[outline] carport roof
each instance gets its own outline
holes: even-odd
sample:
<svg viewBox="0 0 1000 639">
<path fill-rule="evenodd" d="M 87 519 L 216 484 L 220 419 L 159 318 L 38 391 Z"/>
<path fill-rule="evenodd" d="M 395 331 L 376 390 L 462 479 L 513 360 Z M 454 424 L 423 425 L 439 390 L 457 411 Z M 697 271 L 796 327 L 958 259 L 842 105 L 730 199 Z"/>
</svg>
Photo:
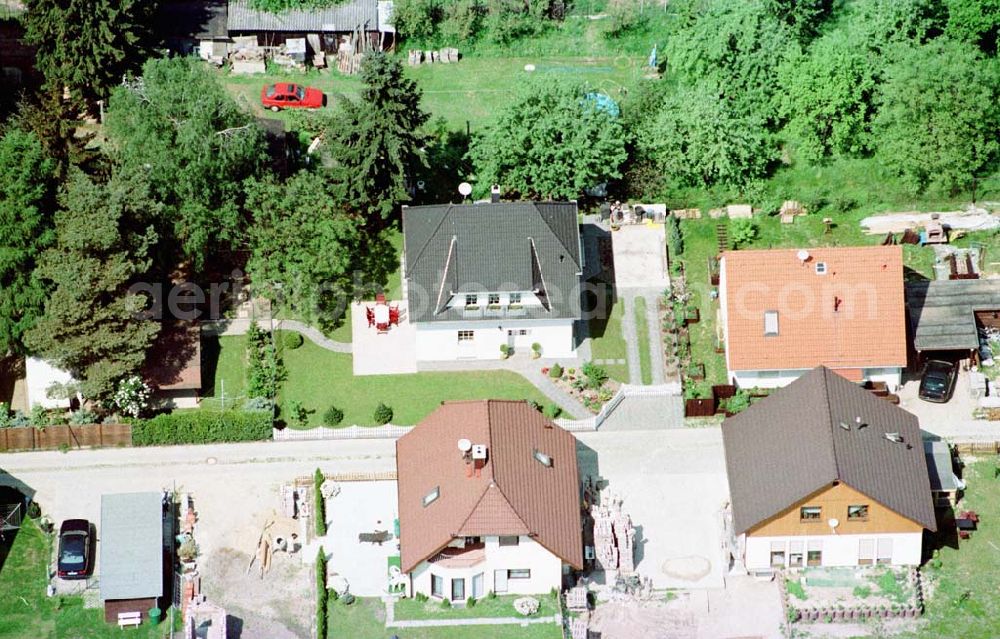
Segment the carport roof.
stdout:
<svg viewBox="0 0 1000 639">
<path fill-rule="evenodd" d="M 767 520 L 836 481 L 841 481 L 900 515 L 932 531 L 936 529 L 928 471 L 917 417 L 847 380 L 821 365 L 747 410 L 725 420 L 722 428 L 735 531 L 740 534 Z M 897 443 L 885 435 L 895 432 L 903 440 Z"/>
<path fill-rule="evenodd" d="M 979 342 L 975 312 L 1000 310 L 1000 280 L 992 279 L 970 280 L 941 280 L 907 283 L 906 288 L 907 305 L 914 336 L 914 346 L 918 351 L 939 350 L 969 350 L 978 348 Z"/>
<path fill-rule="evenodd" d="M 100 539 L 101 549 L 100 572 L 100 595 L 102 601 L 159 597 L 163 595 L 163 516 L 162 495 L 157 492 L 102 494 Z"/>
</svg>

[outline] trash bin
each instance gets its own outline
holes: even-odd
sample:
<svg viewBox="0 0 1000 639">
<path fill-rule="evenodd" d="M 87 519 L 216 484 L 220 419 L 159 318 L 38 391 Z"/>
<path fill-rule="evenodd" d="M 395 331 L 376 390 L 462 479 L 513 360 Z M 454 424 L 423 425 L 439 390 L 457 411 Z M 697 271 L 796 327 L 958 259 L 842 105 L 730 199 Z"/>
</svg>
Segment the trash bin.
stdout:
<svg viewBox="0 0 1000 639">
<path fill-rule="evenodd" d="M 148 610 L 148 616 L 150 624 L 155 626 L 160 622 L 161 618 L 161 610 L 155 607 Z"/>
</svg>

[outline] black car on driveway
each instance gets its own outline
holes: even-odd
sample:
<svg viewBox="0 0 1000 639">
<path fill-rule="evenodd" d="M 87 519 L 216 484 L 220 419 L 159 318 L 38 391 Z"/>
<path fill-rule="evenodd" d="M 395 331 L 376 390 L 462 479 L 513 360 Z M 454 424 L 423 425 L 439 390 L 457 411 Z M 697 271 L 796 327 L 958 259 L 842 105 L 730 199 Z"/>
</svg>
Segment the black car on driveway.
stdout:
<svg viewBox="0 0 1000 639">
<path fill-rule="evenodd" d="M 62 523 L 59 533 L 57 567 L 57 576 L 64 579 L 84 579 L 89 575 L 92 569 L 92 542 L 91 525 L 88 520 L 80 519 L 69 519 Z"/>
<path fill-rule="evenodd" d="M 922 374 L 918 394 L 919 398 L 929 402 L 942 403 L 948 402 L 953 393 L 957 377 L 957 364 L 941 360 L 929 360 L 926 365 Z"/>
</svg>

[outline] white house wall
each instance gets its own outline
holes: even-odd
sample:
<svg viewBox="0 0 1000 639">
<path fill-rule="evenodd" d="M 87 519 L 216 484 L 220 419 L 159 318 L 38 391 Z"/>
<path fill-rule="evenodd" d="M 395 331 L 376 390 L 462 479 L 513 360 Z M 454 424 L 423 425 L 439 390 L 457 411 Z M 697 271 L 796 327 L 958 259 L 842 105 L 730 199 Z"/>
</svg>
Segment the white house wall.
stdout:
<svg viewBox="0 0 1000 639">
<path fill-rule="evenodd" d="M 920 565 L 923 533 L 916 533 L 848 534 L 826 535 L 813 537 L 799 536 L 764 537 L 752 536 L 745 538 L 745 564 L 748 571 L 766 571 L 771 569 L 771 559 L 772 543 L 784 544 L 786 564 L 789 557 L 789 541 L 801 542 L 804 549 L 808 549 L 810 542 L 821 544 L 823 566 L 858 566 L 861 540 L 873 540 L 877 550 L 879 539 L 892 539 L 891 565 Z"/>
<path fill-rule="evenodd" d="M 494 590 L 494 578 L 496 570 L 508 570 L 527 569 L 531 571 L 529 579 L 507 579 L 507 591 L 497 594 L 546 594 L 553 588 L 561 589 L 563 566 L 561 559 L 527 536 L 520 536 L 518 546 L 499 546 L 499 537 L 485 537 L 485 559 L 473 567 L 447 568 L 425 561 L 419 564 L 410 574 L 413 593 L 419 592 L 431 596 L 431 574 L 441 576 L 444 580 L 444 594 L 450 598 L 452 578 L 465 578 L 465 597 L 472 596 L 472 577 L 482 573 L 484 581 L 483 595 Z"/>
<path fill-rule="evenodd" d="M 416 323 L 415 352 L 417 361 L 447 361 L 459 359 L 501 359 L 500 345 L 508 343 L 508 330 L 528 330 L 529 334 L 515 337 L 515 351 L 522 353 L 530 352 L 532 343 L 539 343 L 542 347 L 542 355 L 551 358 L 564 358 L 575 357 L 573 320 L 507 320 L 499 319 L 482 321 Z M 469 342 L 458 343 L 458 333 L 461 329 L 474 331 L 474 339 Z"/>
<path fill-rule="evenodd" d="M 797 369 L 793 370 L 763 371 L 735 371 L 729 370 L 729 379 L 738 386 L 742 388 L 781 388 L 796 380 L 811 369 Z M 901 383 L 901 368 L 863 368 L 863 379 L 870 381 L 885 382 L 891 390 L 895 390 Z"/>
</svg>

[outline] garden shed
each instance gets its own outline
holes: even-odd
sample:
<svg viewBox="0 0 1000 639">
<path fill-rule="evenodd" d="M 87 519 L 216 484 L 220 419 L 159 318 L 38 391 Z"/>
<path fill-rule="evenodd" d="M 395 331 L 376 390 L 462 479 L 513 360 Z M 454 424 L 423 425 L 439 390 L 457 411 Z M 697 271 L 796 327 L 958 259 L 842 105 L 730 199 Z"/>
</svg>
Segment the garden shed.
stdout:
<svg viewBox="0 0 1000 639">
<path fill-rule="evenodd" d="M 101 499 L 100 546 L 100 598 L 104 607 L 106 622 L 117 623 L 120 618 L 137 614 L 145 621 L 151 609 L 165 607 L 165 578 L 172 558 L 172 534 L 165 513 L 163 494 L 158 492 L 104 494 Z"/>
</svg>

